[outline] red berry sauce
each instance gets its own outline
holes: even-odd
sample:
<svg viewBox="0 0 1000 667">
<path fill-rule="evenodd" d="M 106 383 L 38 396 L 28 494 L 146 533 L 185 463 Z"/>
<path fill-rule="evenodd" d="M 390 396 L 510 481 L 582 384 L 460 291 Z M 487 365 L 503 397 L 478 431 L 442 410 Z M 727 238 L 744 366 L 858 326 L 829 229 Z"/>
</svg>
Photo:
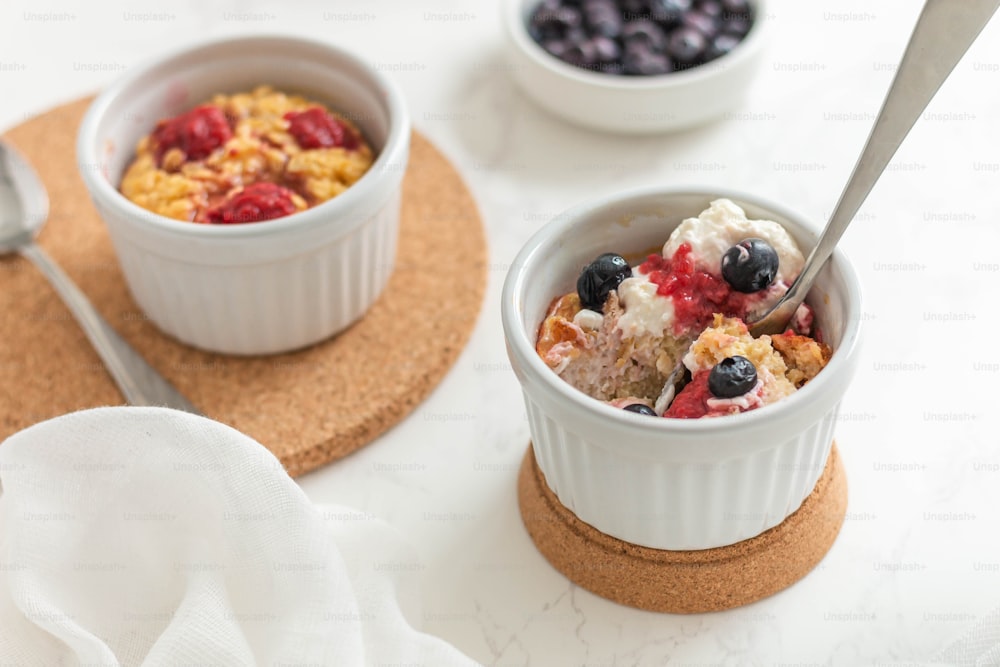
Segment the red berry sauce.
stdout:
<svg viewBox="0 0 1000 667">
<path fill-rule="evenodd" d="M 340 147 L 350 150 L 358 149 L 358 138 L 344 125 L 324 109 L 317 107 L 313 107 L 301 112 L 289 112 L 285 114 L 284 118 L 289 121 L 289 132 L 293 135 L 300 146 L 305 149 Z"/>
<path fill-rule="evenodd" d="M 707 416 L 718 416 L 753 410 L 760 406 L 760 402 L 750 403 L 747 407 L 734 403 L 727 404 L 724 408 L 718 405 L 713 407 L 710 403 L 715 397 L 709 388 L 709 377 L 712 369 L 698 370 L 692 377 L 691 381 L 679 391 L 662 417 L 686 419 L 695 419 Z"/>
<path fill-rule="evenodd" d="M 759 298 L 752 294 L 746 294 L 734 291 L 724 279 L 697 269 L 691 256 L 692 249 L 689 243 L 682 243 L 670 260 L 658 255 L 650 255 L 645 262 L 638 267 L 639 272 L 648 276 L 649 280 L 658 286 L 657 293 L 672 298 L 675 314 L 675 334 L 680 335 L 692 330 L 700 330 L 711 324 L 715 312 L 732 317 L 745 317 L 749 305 Z"/>
<path fill-rule="evenodd" d="M 218 106 L 203 105 L 183 114 L 159 122 L 152 135 L 155 156 L 158 164 L 162 164 L 163 155 L 172 148 L 177 148 L 184 152 L 187 160 L 198 160 L 206 157 L 213 151 L 231 138 L 232 130 L 223 112 Z"/>
<path fill-rule="evenodd" d="M 713 397 L 708 386 L 710 370 L 701 370 L 694 374 L 691 381 L 677 394 L 663 416 L 671 418 L 694 419 L 703 417 L 709 413 L 708 400 Z"/>
<path fill-rule="evenodd" d="M 295 213 L 297 209 L 292 199 L 293 194 L 291 190 L 270 182 L 258 182 L 248 186 L 222 203 L 208 211 L 207 218 L 209 223 L 229 224 L 255 222 L 277 218 Z"/>
</svg>

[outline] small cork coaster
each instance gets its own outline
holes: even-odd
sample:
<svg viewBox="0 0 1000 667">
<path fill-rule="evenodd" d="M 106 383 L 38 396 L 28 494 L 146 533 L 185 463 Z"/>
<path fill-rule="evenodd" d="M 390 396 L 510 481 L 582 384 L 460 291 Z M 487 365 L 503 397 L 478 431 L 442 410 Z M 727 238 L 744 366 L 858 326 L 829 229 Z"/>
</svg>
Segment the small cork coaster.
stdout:
<svg viewBox="0 0 1000 667">
<path fill-rule="evenodd" d="M 338 459 L 364 446 L 408 415 L 444 377 L 470 337 L 483 301 L 487 274 L 487 245 L 481 219 L 471 194 L 451 164 L 421 135 L 413 133 L 409 168 L 404 180 L 397 264 L 386 291 L 361 321 L 332 339 L 299 352 L 253 358 L 218 355 L 190 348 L 159 332 L 129 295 L 110 240 L 77 171 L 74 146 L 78 125 L 90 99 L 64 105 L 25 122 L 4 135 L 34 164 L 50 194 L 51 215 L 38 241 L 84 291 L 109 323 L 206 415 L 246 433 L 270 449 L 294 476 Z M 22 257 L 0 256 L 0 440 L 38 421 L 84 408 L 123 404 L 123 399 L 87 339 L 41 274 Z"/>
<path fill-rule="evenodd" d="M 692 551 L 668 551 L 639 546 L 608 536 L 580 520 L 560 502 L 548 486 L 529 446 L 519 472 L 518 493 L 521 516 L 531 538 L 550 564 L 577 585 L 617 603 L 651 611 L 688 614 L 723 610 L 748 604 L 771 595 L 795 583 L 816 566 L 831 547 L 843 523 L 847 505 L 847 481 L 838 451 L 834 445 L 817 485 L 798 510 L 779 525 L 751 539 L 723 547 Z"/>
</svg>

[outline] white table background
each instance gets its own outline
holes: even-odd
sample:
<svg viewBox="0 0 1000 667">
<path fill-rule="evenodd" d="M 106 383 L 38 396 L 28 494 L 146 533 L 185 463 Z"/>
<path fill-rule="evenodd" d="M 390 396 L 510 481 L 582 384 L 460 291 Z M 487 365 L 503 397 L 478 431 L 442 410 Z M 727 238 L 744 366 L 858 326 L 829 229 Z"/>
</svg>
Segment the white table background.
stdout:
<svg viewBox="0 0 1000 667">
<path fill-rule="evenodd" d="M 515 476 L 530 436 L 518 385 L 506 359 L 499 317 L 499 291 L 509 263 L 524 241 L 551 216 L 581 201 L 635 186 L 658 184 L 732 187 L 781 202 L 819 221 L 831 211 L 865 138 L 918 12 L 918 3 L 904 0 L 770 1 L 773 36 L 751 98 L 726 120 L 675 136 L 626 138 L 570 128 L 530 103 L 512 85 L 503 64 L 497 1 L 332 0 L 275 3 L 229 0 L 113 1 L 5 0 L 0 7 L 0 128 L 8 128 L 54 105 L 93 92 L 140 61 L 191 41 L 252 32 L 288 32 L 338 42 L 394 73 L 410 105 L 414 124 L 455 162 L 477 199 L 487 228 L 491 254 L 487 297 L 470 343 L 440 387 L 405 421 L 360 453 L 300 480 L 313 501 L 345 504 L 393 523 L 416 547 L 418 560 L 397 565 L 422 579 L 423 607 L 411 621 L 489 665 L 917 665 L 962 636 L 1000 604 L 1000 463 L 997 406 L 1000 365 L 996 295 L 1000 277 L 1000 18 L 989 26 L 922 117 L 842 242 L 865 284 L 865 345 L 860 369 L 843 407 L 837 435 L 851 487 L 848 520 L 828 557 L 803 581 L 770 599 L 730 612 L 689 616 L 660 615 L 621 607 L 571 585 L 538 555 L 519 520 Z"/>
</svg>

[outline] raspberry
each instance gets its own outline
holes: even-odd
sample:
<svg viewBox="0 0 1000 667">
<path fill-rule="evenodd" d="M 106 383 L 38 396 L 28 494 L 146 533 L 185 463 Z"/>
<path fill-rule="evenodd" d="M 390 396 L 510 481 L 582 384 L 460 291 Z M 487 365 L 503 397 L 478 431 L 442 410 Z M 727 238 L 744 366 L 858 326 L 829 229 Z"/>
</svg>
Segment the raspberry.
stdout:
<svg viewBox="0 0 1000 667">
<path fill-rule="evenodd" d="M 153 133 L 152 137 L 157 163 L 161 163 L 163 155 L 172 148 L 177 148 L 184 152 L 187 160 L 198 160 L 208 156 L 213 150 L 222 145 L 232 136 L 232 131 L 224 114 L 218 106 L 204 105 L 195 108 L 190 111 L 159 123 Z"/>
<path fill-rule="evenodd" d="M 208 211 L 207 218 L 210 223 L 226 224 L 255 222 L 277 218 L 292 214 L 297 210 L 292 198 L 294 193 L 287 188 L 268 182 L 260 182 L 249 185 L 223 203 Z"/>
<path fill-rule="evenodd" d="M 722 313 L 728 316 L 744 317 L 748 307 L 747 295 L 734 291 L 724 280 L 704 271 L 697 270 L 692 255 L 692 246 L 688 243 L 682 243 L 670 260 L 655 254 L 650 256 L 639 268 L 639 272 L 649 276 L 649 280 L 657 285 L 657 294 L 672 298 L 675 311 L 675 331 L 704 328 L 711 320 L 714 313 Z"/>
<path fill-rule="evenodd" d="M 703 417 L 708 414 L 707 400 L 712 397 L 708 384 L 710 371 L 700 370 L 694 374 L 691 381 L 677 394 L 663 416 L 665 417 L 686 419 Z"/>
<path fill-rule="evenodd" d="M 289 121 L 289 132 L 293 135 L 300 146 L 305 149 L 339 147 L 352 150 L 358 147 L 357 137 L 341 122 L 325 110 L 319 107 L 313 107 L 301 112 L 289 112 L 285 114 L 284 118 Z"/>
</svg>

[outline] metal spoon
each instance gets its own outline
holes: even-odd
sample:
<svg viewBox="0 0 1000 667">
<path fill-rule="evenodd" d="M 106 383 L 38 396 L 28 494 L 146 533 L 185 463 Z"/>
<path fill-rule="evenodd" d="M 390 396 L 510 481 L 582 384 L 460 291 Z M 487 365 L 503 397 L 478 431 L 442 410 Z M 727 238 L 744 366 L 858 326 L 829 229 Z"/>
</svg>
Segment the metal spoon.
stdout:
<svg viewBox="0 0 1000 667">
<path fill-rule="evenodd" d="M 907 134 L 937 91 L 1000 5 L 1000 0 L 927 0 L 915 27 L 879 114 L 852 174 L 817 244 L 808 257 L 801 273 L 785 295 L 771 310 L 749 325 L 750 333 L 755 336 L 779 333 L 785 330 L 795 311 L 803 301 L 818 274 L 844 232 Z"/>
<path fill-rule="evenodd" d="M 0 255 L 17 252 L 34 263 L 50 282 L 77 320 L 129 404 L 141 406 L 164 406 L 196 413 L 197 409 L 138 354 L 97 312 L 84 294 L 34 240 L 48 216 L 48 199 L 44 186 L 28 162 L 8 145 L 0 141 Z"/>
<path fill-rule="evenodd" d="M 864 148 L 828 222 L 799 275 L 782 298 L 764 315 L 747 325 L 753 337 L 784 332 L 796 310 L 803 302 L 817 276 L 860 207 L 906 136 L 937 91 L 1000 5 L 1000 0 L 927 0 L 915 26 L 892 83 Z M 655 408 L 661 415 L 673 400 L 685 368 L 680 355 L 664 386 Z"/>
</svg>

